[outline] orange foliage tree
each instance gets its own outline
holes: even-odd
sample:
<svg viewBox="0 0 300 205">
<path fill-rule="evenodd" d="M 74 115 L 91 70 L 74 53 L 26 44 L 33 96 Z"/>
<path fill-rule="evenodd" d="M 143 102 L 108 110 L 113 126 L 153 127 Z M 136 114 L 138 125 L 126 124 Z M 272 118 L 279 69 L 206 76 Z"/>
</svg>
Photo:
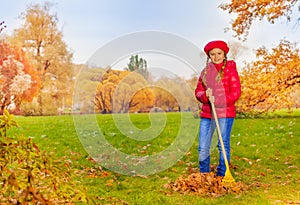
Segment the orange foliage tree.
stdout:
<svg viewBox="0 0 300 205">
<path fill-rule="evenodd" d="M 112 107 L 111 109 L 113 93 L 116 86 L 119 82 L 121 78 L 122 78 L 130 72 L 125 72 L 115 71 L 109 68 L 106 71 L 102 76 L 102 77 L 97 87 L 95 97 L 94 99 L 95 109 L 96 112 L 104 112 L 102 113 L 112 112 Z"/>
<path fill-rule="evenodd" d="M 292 13 L 294 6 L 298 3 L 300 7 L 300 2 L 297 0 L 280 0 L 282 1 L 276 0 L 231 0 L 231 3 L 224 3 L 219 6 L 222 9 L 226 11 L 230 14 L 233 13 L 237 14 L 237 16 L 231 25 L 231 28 L 239 39 L 245 39 L 249 33 L 250 28 L 255 19 L 261 20 L 265 18 L 267 19 L 267 21 L 273 24 L 278 19 L 281 17 L 285 17 L 289 22 L 291 19 Z M 299 22 L 299 17 L 298 20 Z"/>
<path fill-rule="evenodd" d="M 193 91 L 195 86 L 195 81 L 196 77 L 191 79 L 187 81 L 179 77 L 174 78 L 170 78 L 165 76 L 163 76 L 155 82 L 155 86 L 153 89 L 155 97 L 155 106 L 162 108 L 163 110 L 172 111 L 185 111 L 183 110 L 189 111 L 197 108 L 197 101 L 195 100 Z"/>
<path fill-rule="evenodd" d="M 246 112 L 257 111 L 259 112 L 272 111 L 283 108 L 289 108 L 296 106 L 292 100 L 295 88 L 299 89 L 300 79 L 300 53 L 296 45 L 288 41 L 281 41 L 279 45 L 269 50 L 263 47 L 257 50 L 256 53 L 257 60 L 247 65 L 247 66 L 240 74 L 242 89 L 242 95 L 237 104 L 237 108 L 239 112 Z"/>
<path fill-rule="evenodd" d="M 0 43 L 0 51 L 1 55 L 0 60 L 0 97 L 0 107 L 1 111 L 5 110 L 3 109 L 18 110 L 19 107 L 22 101 L 31 101 L 33 97 L 37 94 L 40 84 L 40 80 L 36 71 L 32 67 L 26 58 L 25 53 L 21 49 L 11 46 L 2 40 Z"/>
<path fill-rule="evenodd" d="M 151 90 L 147 87 L 147 83 L 143 76 L 136 72 L 123 71 L 108 69 L 103 75 L 101 80 L 97 88 L 94 101 L 95 107 L 95 112 L 101 112 L 105 113 L 107 112 L 122 113 L 139 111 L 141 109 L 152 106 L 154 101 L 153 99 L 154 97 Z"/>
<path fill-rule="evenodd" d="M 242 95 L 237 105 L 239 112 L 248 112 L 257 111 L 261 112 L 270 111 L 283 108 L 298 107 L 296 98 L 297 98 L 299 91 L 300 76 L 299 63 L 300 54 L 296 44 L 294 44 L 286 40 L 282 40 L 277 46 L 269 50 L 263 47 L 256 50 L 256 54 L 257 60 L 247 65 L 245 69 L 241 73 Z M 296 0 L 285 0 L 281 1 L 273 0 L 257 0 L 253 1 L 245 0 L 231 0 L 230 3 L 223 3 L 219 7 L 229 13 L 233 13 L 237 15 L 233 22 L 231 24 L 231 28 L 239 39 L 247 40 L 246 39 L 252 24 L 257 20 L 261 20 L 265 19 L 270 23 L 274 24 L 274 22 L 284 16 L 290 22 L 293 18 L 293 13 L 296 6 L 298 3 L 300 9 L 300 2 Z M 296 24 L 299 24 L 300 20 L 298 16 Z"/>
<path fill-rule="evenodd" d="M 73 83 L 72 79 L 73 75 L 72 60 L 72 55 L 63 39 L 63 34 L 58 28 L 58 19 L 56 14 L 52 14 L 51 11 L 52 3 L 46 2 L 43 4 L 32 4 L 27 9 L 20 17 L 24 22 L 20 28 L 15 29 L 13 35 L 8 39 L 12 45 L 16 45 L 22 48 L 25 52 L 38 73 L 41 80 L 41 85 L 36 99 L 37 105 L 30 107 L 30 110 L 34 110 L 34 115 L 52 114 L 56 114 L 58 107 L 63 107 L 63 102 L 72 92 Z"/>
<path fill-rule="evenodd" d="M 144 76 L 137 71 L 135 71 L 128 74 L 124 76 L 118 84 L 113 94 L 113 112 L 121 113 L 132 112 L 137 112 L 142 110 L 146 110 L 153 106 L 154 100 L 154 96 L 152 91 L 148 83 L 145 79 Z"/>
</svg>

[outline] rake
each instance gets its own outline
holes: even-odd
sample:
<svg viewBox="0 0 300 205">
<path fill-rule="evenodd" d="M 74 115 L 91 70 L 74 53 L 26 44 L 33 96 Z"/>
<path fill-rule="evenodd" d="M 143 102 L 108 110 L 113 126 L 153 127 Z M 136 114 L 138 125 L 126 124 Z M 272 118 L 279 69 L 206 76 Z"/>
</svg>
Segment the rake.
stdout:
<svg viewBox="0 0 300 205">
<path fill-rule="evenodd" d="M 235 180 L 232 175 L 230 171 L 228 161 L 225 150 L 224 143 L 222 137 L 218 120 L 215 107 L 214 102 L 211 101 L 211 103 L 213 114 L 214 116 L 217 129 L 220 143 L 221 144 L 222 152 L 224 159 L 226 168 L 225 175 L 222 180 L 222 182 L 226 183 L 230 185 L 230 184 L 235 182 Z"/>
</svg>

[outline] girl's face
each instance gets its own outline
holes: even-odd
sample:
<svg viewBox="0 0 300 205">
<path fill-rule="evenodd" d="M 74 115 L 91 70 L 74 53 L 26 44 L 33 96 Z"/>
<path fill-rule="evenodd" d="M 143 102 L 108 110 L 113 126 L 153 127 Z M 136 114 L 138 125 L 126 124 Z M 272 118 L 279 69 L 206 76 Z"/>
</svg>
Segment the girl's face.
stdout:
<svg viewBox="0 0 300 205">
<path fill-rule="evenodd" d="M 209 56 L 211 60 L 214 64 L 218 64 L 222 63 L 225 58 L 225 53 L 222 49 L 216 48 L 213 49 L 209 51 Z"/>
</svg>

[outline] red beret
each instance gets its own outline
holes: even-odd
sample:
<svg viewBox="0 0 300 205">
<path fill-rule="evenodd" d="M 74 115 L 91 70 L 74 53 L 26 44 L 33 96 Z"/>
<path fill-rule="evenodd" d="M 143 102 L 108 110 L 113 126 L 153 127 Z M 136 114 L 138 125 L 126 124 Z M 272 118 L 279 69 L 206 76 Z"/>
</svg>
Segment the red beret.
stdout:
<svg viewBox="0 0 300 205">
<path fill-rule="evenodd" d="M 217 48 L 221 49 L 227 54 L 229 50 L 229 48 L 226 43 L 227 42 L 225 42 L 221 40 L 215 40 L 217 41 L 212 41 L 206 44 L 206 46 L 204 48 L 205 53 L 208 55 L 209 51 L 215 48 Z"/>
</svg>

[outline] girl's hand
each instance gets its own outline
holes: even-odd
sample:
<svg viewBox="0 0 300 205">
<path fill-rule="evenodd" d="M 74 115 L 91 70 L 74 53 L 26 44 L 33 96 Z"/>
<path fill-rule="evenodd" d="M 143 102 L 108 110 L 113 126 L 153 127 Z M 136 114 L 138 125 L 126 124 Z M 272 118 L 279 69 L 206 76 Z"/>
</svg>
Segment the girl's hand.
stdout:
<svg viewBox="0 0 300 205">
<path fill-rule="evenodd" d="M 212 89 L 210 88 L 209 87 L 206 91 L 206 95 L 211 103 L 214 103 L 215 101 L 215 99 L 213 95 L 212 94 Z"/>
</svg>

